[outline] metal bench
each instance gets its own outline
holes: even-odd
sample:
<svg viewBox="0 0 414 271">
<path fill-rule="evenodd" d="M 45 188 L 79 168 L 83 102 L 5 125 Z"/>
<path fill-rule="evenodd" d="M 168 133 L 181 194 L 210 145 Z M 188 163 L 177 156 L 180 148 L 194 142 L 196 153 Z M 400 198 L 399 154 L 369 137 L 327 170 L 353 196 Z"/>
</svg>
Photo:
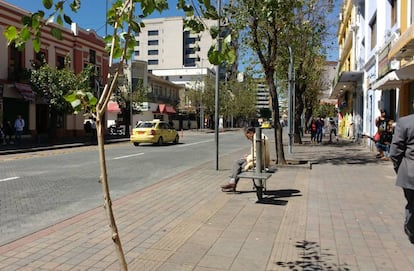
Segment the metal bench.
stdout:
<svg viewBox="0 0 414 271">
<path fill-rule="evenodd" d="M 263 199 L 263 191 L 266 191 L 266 180 L 272 176 L 272 173 L 267 171 L 262 170 L 262 143 L 261 145 L 262 139 L 261 127 L 256 127 L 255 130 L 256 138 L 256 142 L 253 143 L 256 144 L 256 151 L 255 155 L 256 159 L 255 168 L 253 171 L 244 171 L 237 175 L 240 178 L 251 179 L 255 188 L 257 197 L 260 203 Z"/>
</svg>

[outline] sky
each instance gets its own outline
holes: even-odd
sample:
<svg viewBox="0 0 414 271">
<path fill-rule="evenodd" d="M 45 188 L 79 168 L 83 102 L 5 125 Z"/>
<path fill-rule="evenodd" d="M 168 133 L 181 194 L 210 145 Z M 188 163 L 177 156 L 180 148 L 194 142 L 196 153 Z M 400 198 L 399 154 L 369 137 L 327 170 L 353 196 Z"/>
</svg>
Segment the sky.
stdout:
<svg viewBox="0 0 414 271">
<path fill-rule="evenodd" d="M 106 1 L 108 1 L 108 5 L 110 6 L 112 0 L 81 0 L 81 9 L 76 13 L 72 13 L 68 7 L 66 11 L 73 21 L 77 23 L 82 29 L 92 29 L 96 31 L 98 35 L 105 36 L 106 5 Z M 40 9 L 44 10 L 42 3 L 42 0 L 7 0 L 6 2 L 10 3 L 30 12 L 34 12 Z M 168 0 L 169 6 L 169 10 L 163 11 L 163 13 L 156 12 L 150 16 L 150 18 L 180 16 L 184 16 L 183 12 L 176 9 L 177 0 Z M 331 43 L 333 43 L 332 49 L 328 50 L 327 55 L 327 60 L 333 61 L 337 61 L 338 57 L 338 51 L 336 41 L 336 31 L 337 27 L 333 25 L 331 30 L 334 37 L 331 37 Z M 333 13 L 329 15 L 331 22 L 338 22 L 339 15 L 338 14 L 342 0 L 334 0 L 335 4 L 335 8 Z M 45 15 L 48 15 L 47 10 Z"/>
<path fill-rule="evenodd" d="M 86 29 L 92 29 L 96 31 L 98 35 L 105 36 L 106 7 L 106 0 L 81 0 L 81 7 L 77 13 L 73 13 L 67 5 L 65 10 L 67 14 L 71 17 L 72 21 L 76 22 L 81 28 Z M 41 9 L 45 10 L 42 4 L 42 0 L 8 0 L 4 2 L 10 3 L 30 12 L 34 12 Z M 165 17 L 180 16 L 184 16 L 183 12 L 176 9 L 177 0 L 168 0 L 169 6 L 169 10 L 163 11 L 162 15 L 157 11 L 149 18 Z M 108 0 L 108 5 L 110 6 L 112 0 Z M 46 10 L 46 16 L 49 14 Z"/>
</svg>

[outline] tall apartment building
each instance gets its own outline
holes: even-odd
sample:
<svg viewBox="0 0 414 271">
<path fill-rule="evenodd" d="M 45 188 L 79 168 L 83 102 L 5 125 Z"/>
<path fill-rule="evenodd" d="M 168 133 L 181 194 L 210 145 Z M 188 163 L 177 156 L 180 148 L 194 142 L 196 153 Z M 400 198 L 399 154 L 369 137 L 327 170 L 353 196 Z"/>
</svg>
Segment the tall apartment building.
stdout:
<svg viewBox="0 0 414 271">
<path fill-rule="evenodd" d="M 189 31 L 184 30 L 184 22 L 182 17 L 171 17 L 167 18 L 147 19 L 143 20 L 145 26 L 140 34 L 136 38 L 137 43 L 135 47 L 134 59 L 139 60 L 144 60 L 148 62 L 148 71 L 161 70 L 176 70 L 186 68 L 199 68 L 210 67 L 207 57 L 207 53 L 212 43 L 212 38 L 207 30 L 201 33 L 194 34 Z M 217 24 L 215 21 L 205 20 L 206 26 L 211 26 Z"/>
<path fill-rule="evenodd" d="M 257 95 L 256 102 L 256 107 L 258 110 L 263 109 L 271 109 L 270 102 L 270 96 L 269 89 L 266 83 L 258 82 L 257 85 L 257 90 L 256 97 Z"/>
</svg>

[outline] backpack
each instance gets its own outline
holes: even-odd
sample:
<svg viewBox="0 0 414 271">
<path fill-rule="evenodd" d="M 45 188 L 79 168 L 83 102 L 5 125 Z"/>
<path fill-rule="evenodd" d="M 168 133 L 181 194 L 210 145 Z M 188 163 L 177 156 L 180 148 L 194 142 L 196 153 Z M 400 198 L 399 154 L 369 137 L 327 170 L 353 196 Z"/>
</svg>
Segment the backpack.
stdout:
<svg viewBox="0 0 414 271">
<path fill-rule="evenodd" d="M 378 130 L 379 132 L 383 132 L 387 130 L 387 126 L 388 120 L 386 119 L 383 120 L 379 119 L 378 124 Z"/>
<path fill-rule="evenodd" d="M 317 130 L 317 126 L 316 123 L 312 123 L 311 125 L 311 129 L 312 131 L 316 131 Z"/>
</svg>

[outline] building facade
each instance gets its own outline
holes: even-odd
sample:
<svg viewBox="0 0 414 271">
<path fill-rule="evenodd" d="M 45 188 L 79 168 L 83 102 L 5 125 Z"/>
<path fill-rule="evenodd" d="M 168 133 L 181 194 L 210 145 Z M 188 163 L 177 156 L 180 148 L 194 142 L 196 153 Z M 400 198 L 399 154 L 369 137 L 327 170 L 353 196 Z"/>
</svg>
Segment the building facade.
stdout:
<svg viewBox="0 0 414 271">
<path fill-rule="evenodd" d="M 70 68 L 76 73 L 80 73 L 86 65 L 91 64 L 95 66 L 97 75 L 95 79 L 98 85 L 104 85 L 108 71 L 108 56 L 105 50 L 105 43 L 102 38 L 98 37 L 94 31 L 88 31 L 80 28 L 74 23 L 71 29 L 62 28 L 63 40 L 58 40 L 51 36 L 49 26 L 42 27 L 41 48 L 39 54 L 34 51 L 32 43 L 28 42 L 22 51 L 17 50 L 14 46 L 8 46 L 4 36 L 0 34 L 0 60 L 2 64 L 0 68 L 0 115 L 2 121 L 14 121 L 17 115 L 22 115 L 26 122 L 25 134 L 37 135 L 47 133 L 50 127 L 50 121 L 49 117 L 50 109 L 47 101 L 36 96 L 30 86 L 29 70 L 42 58 L 52 67 L 63 68 L 66 56 L 70 59 Z M 10 25 L 21 29 L 21 18 L 29 13 L 19 7 L 0 1 L 0 32 L 3 33 L 6 27 Z M 58 115 L 58 126 L 60 135 L 65 136 L 82 134 L 84 132 L 82 115 Z"/>
<path fill-rule="evenodd" d="M 345 104 L 349 113 L 352 117 L 349 122 L 354 126 L 347 128 L 353 130 L 355 137 L 363 134 L 372 135 L 376 133 L 375 118 L 380 115 L 380 109 L 384 109 L 387 113 L 388 117 L 397 121 L 399 117 L 411 113 L 410 105 L 410 99 L 414 97 L 410 82 L 414 80 L 412 63 L 413 57 L 413 39 L 410 35 L 414 13 L 414 1 L 410 0 L 367 1 L 359 0 L 344 0 L 342 5 L 338 31 L 338 42 L 340 46 L 339 57 L 339 70 L 331 96 L 338 99 L 338 108 Z M 373 150 L 374 146 L 369 139 L 366 144 Z"/>
<path fill-rule="evenodd" d="M 115 99 L 108 104 L 107 125 L 109 126 L 115 123 L 115 122 L 120 123 L 127 129 L 141 121 L 157 119 L 172 122 L 174 120 L 173 116 L 177 113 L 177 109 L 180 99 L 180 91 L 182 87 L 171 82 L 161 77 L 151 74 L 148 70 L 148 63 L 145 61 L 139 61 L 135 60 L 127 64 L 124 64 L 123 72 L 118 82 L 124 82 L 120 84 L 120 89 L 126 93 L 130 93 L 137 90 L 137 88 L 142 87 L 145 92 L 144 102 L 133 102 L 133 111 L 127 112 L 130 116 L 130 123 L 125 123 L 125 115 L 124 117 Z M 112 68 L 117 69 L 119 65 L 115 64 Z M 178 124 L 173 126 L 178 128 Z"/>
</svg>

